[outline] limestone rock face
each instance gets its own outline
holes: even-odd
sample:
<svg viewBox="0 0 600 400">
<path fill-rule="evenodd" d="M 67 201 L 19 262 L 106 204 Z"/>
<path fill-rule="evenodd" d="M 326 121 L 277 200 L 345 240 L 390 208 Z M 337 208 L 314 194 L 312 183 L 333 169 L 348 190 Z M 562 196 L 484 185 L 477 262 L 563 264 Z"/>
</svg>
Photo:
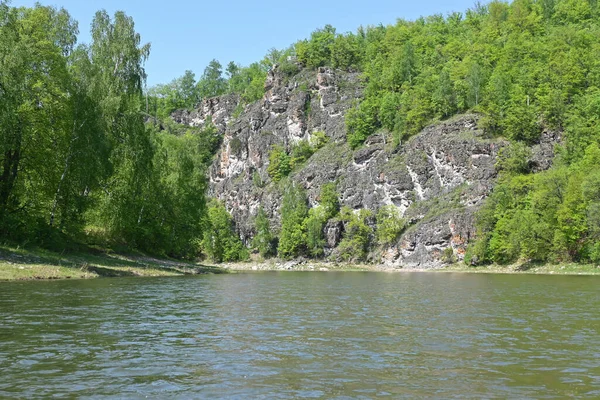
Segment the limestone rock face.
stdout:
<svg viewBox="0 0 600 400">
<path fill-rule="evenodd" d="M 405 143 L 395 146 L 382 134 L 372 135 L 360 149 L 352 151 L 346 142 L 345 113 L 361 98 L 363 88 L 359 75 L 321 67 L 317 72 L 304 70 L 292 78 L 285 77 L 275 69 L 268 74 L 264 99 L 245 107 L 237 117 L 232 117 L 240 101 L 236 96 L 224 96 L 204 101 L 198 111 L 174 113 L 174 121 L 193 126 L 201 126 L 211 119 L 223 136 L 222 146 L 209 171 L 210 186 L 208 194 L 222 200 L 233 217 L 242 240 L 249 244 L 254 234 L 254 219 L 261 205 L 269 217 L 274 231 L 280 227 L 280 209 L 284 182 L 273 183 L 267 172 L 270 150 L 275 143 L 289 150 L 301 140 L 309 140 L 314 132 L 324 132 L 330 142 L 313 155 L 307 162 L 292 173 L 290 179 L 307 189 L 310 206 L 317 206 L 321 185 L 336 181 L 341 204 L 356 210 L 366 208 L 375 212 L 384 205 L 395 205 L 411 225 L 398 240 L 387 248 L 371 253 L 371 259 L 392 268 L 438 268 L 444 266 L 451 248 L 454 259 L 463 259 L 469 239 L 474 237 L 475 213 L 492 190 L 497 176 L 496 165 L 499 150 L 508 144 L 502 140 L 486 138 L 479 126 L 479 115 L 461 115 L 428 127 Z M 547 169 L 551 163 L 555 134 L 547 133 L 534 151 L 531 163 L 536 169 Z M 325 226 L 326 254 L 333 254 L 343 235 L 343 223 L 331 221 Z"/>
</svg>

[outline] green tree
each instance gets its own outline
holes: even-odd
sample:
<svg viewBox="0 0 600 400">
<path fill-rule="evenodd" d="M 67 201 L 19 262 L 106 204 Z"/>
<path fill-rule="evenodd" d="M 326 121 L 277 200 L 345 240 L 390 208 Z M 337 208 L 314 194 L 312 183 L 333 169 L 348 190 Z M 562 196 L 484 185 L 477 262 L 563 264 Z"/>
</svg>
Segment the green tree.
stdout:
<svg viewBox="0 0 600 400">
<path fill-rule="evenodd" d="M 95 193 L 101 206 L 96 222 L 107 227 L 114 235 L 121 237 L 134 246 L 140 243 L 143 230 L 141 224 L 144 219 L 144 213 L 149 204 L 148 194 L 150 190 L 152 174 L 152 162 L 154 150 L 150 136 L 146 130 L 142 112 L 143 102 L 143 88 L 146 75 L 143 65 L 149 54 L 150 44 L 141 45 L 141 36 L 136 32 L 133 19 L 120 12 L 115 13 L 113 20 L 105 11 L 98 11 L 92 23 L 92 42 L 89 48 L 89 57 L 93 66 L 93 75 L 91 91 L 99 103 L 103 118 L 103 125 L 111 146 L 110 161 L 112 173 L 108 179 L 102 183 L 104 189 Z"/>
<path fill-rule="evenodd" d="M 373 230 L 367 221 L 372 217 L 372 212 L 366 209 L 362 209 L 355 213 L 353 210 L 347 207 L 342 207 L 340 214 L 340 218 L 344 223 L 345 229 L 343 238 L 338 248 L 339 252 L 341 258 L 347 261 L 365 261 L 371 244 L 373 234 Z"/>
<path fill-rule="evenodd" d="M 68 65 L 68 58 L 72 52 L 77 32 L 77 26 L 66 11 L 38 5 L 33 8 L 15 9 L 2 2 L 0 6 L 0 88 L 0 223 L 5 234 L 14 233 L 17 221 L 29 220 L 28 227 L 43 220 L 47 223 L 55 204 L 57 187 L 67 184 L 64 172 L 64 159 L 69 156 L 71 145 L 77 136 L 72 127 L 72 110 L 78 106 L 69 95 L 71 87 Z M 73 183 L 69 176 L 68 183 Z"/>
<path fill-rule="evenodd" d="M 320 205 L 323 207 L 324 219 L 326 221 L 337 216 L 340 209 L 339 196 L 336 189 L 336 184 L 332 182 L 324 184 L 321 188 L 319 198 Z"/>
<path fill-rule="evenodd" d="M 267 172 L 274 182 L 278 182 L 288 175 L 292 171 L 291 161 L 289 156 L 283 147 L 279 145 L 273 145 L 269 154 L 269 164 L 267 168 Z"/>
<path fill-rule="evenodd" d="M 275 248 L 274 244 L 275 238 L 271 232 L 270 223 L 264 210 L 261 206 L 255 218 L 255 229 L 256 233 L 252 241 L 253 246 L 259 253 L 262 257 L 266 258 L 275 254 Z"/>
<path fill-rule="evenodd" d="M 197 84 L 197 90 L 200 98 L 208 98 L 218 96 L 224 94 L 227 89 L 227 83 L 225 79 L 222 75 L 222 66 L 219 61 L 213 59 L 205 69 L 203 74 Z"/>
<path fill-rule="evenodd" d="M 208 211 L 208 219 L 204 231 L 204 237 L 202 243 L 205 254 L 214 262 L 227 262 L 244 260 L 248 258 L 248 252 L 235 232 L 233 225 L 233 219 L 222 204 L 217 201 L 214 201 L 209 204 Z"/>
<path fill-rule="evenodd" d="M 298 42 L 295 47 L 295 50 L 299 60 L 305 64 L 308 68 L 315 68 L 324 66 L 330 63 L 332 50 L 336 37 L 335 28 L 330 25 L 326 25 L 323 29 L 318 29 L 311 33 L 310 40 Z"/>
<path fill-rule="evenodd" d="M 404 230 L 407 224 L 405 220 L 401 216 L 397 207 L 393 205 L 388 205 L 380 208 L 377 213 L 376 218 L 376 234 L 378 242 L 382 245 L 389 245 L 395 242 Z"/>
<path fill-rule="evenodd" d="M 304 189 L 292 182 L 285 187 L 281 208 L 281 228 L 278 251 L 279 256 L 283 258 L 291 258 L 296 257 L 303 253 L 306 247 L 306 228 L 304 222 L 308 214 L 307 196 Z"/>
</svg>

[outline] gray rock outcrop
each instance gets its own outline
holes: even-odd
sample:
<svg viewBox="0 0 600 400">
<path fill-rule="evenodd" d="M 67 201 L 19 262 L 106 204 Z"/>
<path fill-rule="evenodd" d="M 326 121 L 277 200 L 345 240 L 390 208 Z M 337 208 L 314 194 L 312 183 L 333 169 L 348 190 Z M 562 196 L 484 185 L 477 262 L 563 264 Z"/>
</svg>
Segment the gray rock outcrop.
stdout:
<svg viewBox="0 0 600 400">
<path fill-rule="evenodd" d="M 317 72 L 305 70 L 289 79 L 274 70 L 268 76 L 265 95 L 262 100 L 246 106 L 236 119 L 233 114 L 240 100 L 235 95 L 206 100 L 196 112 L 178 112 L 172 117 L 178 122 L 197 127 L 211 120 L 223 135 L 223 144 L 209 172 L 210 184 L 209 194 L 223 201 L 235 220 L 240 237 L 248 244 L 254 234 L 253 219 L 261 205 L 266 212 L 275 230 L 280 226 L 281 184 L 272 182 L 267 172 L 270 150 L 275 143 L 289 150 L 301 140 L 309 140 L 314 132 L 324 132 L 330 142 L 313 155 L 303 166 L 292 173 L 290 178 L 307 190 L 310 206 L 317 206 L 320 188 L 325 183 L 336 182 L 341 204 L 356 210 L 366 208 L 375 212 L 384 205 L 394 205 L 411 225 L 398 240 L 390 246 L 371 254 L 372 261 L 382 263 L 390 268 L 440 268 L 447 262 L 449 251 L 457 261 L 463 258 L 468 244 L 475 234 L 474 215 L 493 188 L 497 173 L 495 166 L 499 150 L 508 144 L 504 140 L 486 138 L 479 126 L 479 115 L 462 115 L 430 126 L 400 146 L 393 146 L 383 133 L 372 135 L 361 148 L 353 152 L 346 142 L 345 113 L 361 98 L 363 88 L 358 74 L 320 68 Z M 549 133 L 534 152 L 532 163 L 539 169 L 548 168 L 555 135 Z M 325 227 L 326 254 L 330 254 L 342 238 L 343 224 L 331 220 Z"/>
</svg>

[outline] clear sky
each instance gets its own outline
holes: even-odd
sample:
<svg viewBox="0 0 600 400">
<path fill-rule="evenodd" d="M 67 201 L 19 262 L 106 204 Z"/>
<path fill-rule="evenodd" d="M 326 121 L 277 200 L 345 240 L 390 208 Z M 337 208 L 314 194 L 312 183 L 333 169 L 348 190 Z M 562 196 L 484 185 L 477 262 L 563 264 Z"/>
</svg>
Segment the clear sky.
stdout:
<svg viewBox="0 0 600 400">
<path fill-rule="evenodd" d="M 149 86 L 161 83 L 166 83 L 183 74 L 185 70 L 193 70 L 198 78 L 211 59 L 216 58 L 225 66 L 230 60 L 246 65 L 259 60 L 272 48 L 283 49 L 300 39 L 306 38 L 316 29 L 330 23 L 340 32 L 354 31 L 361 25 L 394 24 L 398 18 L 413 20 L 419 17 L 439 13 L 445 15 L 453 11 L 463 12 L 475 5 L 475 0 L 426 0 L 414 1 L 374 0 L 309 0 L 275 1 L 209 0 L 38 0 L 43 4 L 66 8 L 79 24 L 79 42 L 89 42 L 89 29 L 95 10 L 106 9 L 111 15 L 118 10 L 123 10 L 134 19 L 137 31 L 141 34 L 143 42 L 150 42 L 152 46 L 150 58 L 146 65 Z M 12 0 L 12 6 L 33 6 L 36 0 Z"/>
</svg>

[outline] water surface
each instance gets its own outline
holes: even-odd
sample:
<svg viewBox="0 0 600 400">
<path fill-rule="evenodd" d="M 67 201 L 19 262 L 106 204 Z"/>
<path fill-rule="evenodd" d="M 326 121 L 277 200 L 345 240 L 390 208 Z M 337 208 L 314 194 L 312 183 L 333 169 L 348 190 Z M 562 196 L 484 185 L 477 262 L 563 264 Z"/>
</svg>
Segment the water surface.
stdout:
<svg viewBox="0 0 600 400">
<path fill-rule="evenodd" d="M 121 398 L 325 398 L 329 399 L 412 398 L 530 398 L 534 399 L 600 398 L 600 277 L 505 275 L 346 273 L 267 273 L 155 279 L 132 278 L 77 281 L 0 283 L 0 398 L 32 398 L 73 397 L 88 399 Z"/>
</svg>

